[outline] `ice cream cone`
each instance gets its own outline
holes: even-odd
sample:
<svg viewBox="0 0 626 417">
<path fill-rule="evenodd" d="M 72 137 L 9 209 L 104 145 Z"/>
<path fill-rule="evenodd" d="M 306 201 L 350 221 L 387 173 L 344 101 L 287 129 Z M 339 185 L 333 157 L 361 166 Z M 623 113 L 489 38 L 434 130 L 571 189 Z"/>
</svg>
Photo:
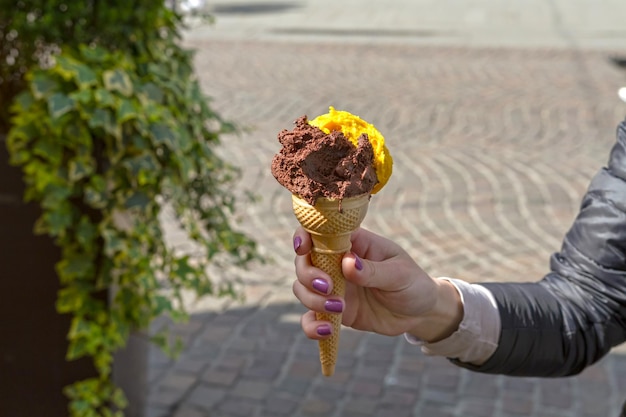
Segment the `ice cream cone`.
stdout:
<svg viewBox="0 0 626 417">
<path fill-rule="evenodd" d="M 362 195 L 341 200 L 337 199 L 318 198 L 314 207 L 296 195 L 292 195 L 293 209 L 296 217 L 300 223 L 312 236 L 313 248 L 311 255 L 313 265 L 328 273 L 333 281 L 333 288 L 332 295 L 343 297 L 345 292 L 345 283 L 341 268 L 341 262 L 343 255 L 351 249 L 351 233 L 359 227 L 367 212 L 370 194 L 362 194 Z M 317 313 L 317 319 L 331 322 L 333 327 L 331 338 L 319 341 L 319 347 L 322 372 L 325 376 L 333 376 L 338 353 L 340 329 L 342 321 L 342 314 L 335 314 Z"/>
</svg>

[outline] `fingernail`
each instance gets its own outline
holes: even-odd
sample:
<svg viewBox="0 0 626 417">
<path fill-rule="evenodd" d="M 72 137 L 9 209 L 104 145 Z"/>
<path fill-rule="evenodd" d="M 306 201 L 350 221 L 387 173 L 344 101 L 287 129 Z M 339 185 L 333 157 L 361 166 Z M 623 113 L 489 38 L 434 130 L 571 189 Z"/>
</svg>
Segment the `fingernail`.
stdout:
<svg viewBox="0 0 626 417">
<path fill-rule="evenodd" d="M 355 261 L 355 267 L 358 271 L 362 271 L 363 269 L 363 264 L 361 259 L 355 254 L 354 253 Z"/>
<path fill-rule="evenodd" d="M 294 236 L 293 243 L 294 251 L 297 251 L 300 246 L 301 246 L 302 242 L 302 241 L 301 237 L 297 236 L 295 238 Z"/>
<path fill-rule="evenodd" d="M 341 313 L 343 310 L 343 305 L 342 301 L 338 300 L 327 300 L 325 303 L 325 309 L 330 312 Z"/>
<path fill-rule="evenodd" d="M 312 281 L 312 285 L 314 289 L 323 294 L 328 294 L 329 288 L 329 283 L 325 280 L 321 278 L 317 278 Z"/>
<path fill-rule="evenodd" d="M 331 334 L 332 332 L 331 326 L 327 324 L 323 324 L 319 326 L 318 326 L 316 330 L 318 335 L 322 336 L 326 336 Z"/>
</svg>

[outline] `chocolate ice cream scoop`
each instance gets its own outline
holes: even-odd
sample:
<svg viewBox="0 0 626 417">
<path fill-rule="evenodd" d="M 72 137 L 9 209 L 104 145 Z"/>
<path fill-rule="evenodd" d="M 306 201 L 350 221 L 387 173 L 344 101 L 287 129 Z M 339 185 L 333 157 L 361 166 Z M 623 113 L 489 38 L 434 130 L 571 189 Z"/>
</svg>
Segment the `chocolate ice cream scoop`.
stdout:
<svg viewBox="0 0 626 417">
<path fill-rule="evenodd" d="M 292 131 L 282 130 L 277 137 L 283 148 L 273 158 L 271 171 L 280 184 L 312 205 L 321 197 L 340 199 L 371 193 L 378 180 L 374 166 L 374 151 L 366 134 L 359 135 L 357 147 L 340 131 L 333 131 L 328 134 L 320 129 L 309 124 L 306 116 L 302 116 L 295 121 L 295 127 Z"/>
</svg>

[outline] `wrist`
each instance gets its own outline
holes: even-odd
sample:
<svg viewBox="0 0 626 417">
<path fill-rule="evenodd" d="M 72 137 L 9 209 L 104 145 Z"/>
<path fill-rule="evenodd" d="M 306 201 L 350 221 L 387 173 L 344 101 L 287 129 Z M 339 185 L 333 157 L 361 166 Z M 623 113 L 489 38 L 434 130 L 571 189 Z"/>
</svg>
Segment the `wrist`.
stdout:
<svg viewBox="0 0 626 417">
<path fill-rule="evenodd" d="M 457 331 L 462 320 L 464 312 L 462 299 L 457 289 L 452 283 L 445 279 L 436 279 L 436 293 L 435 302 L 430 311 L 416 318 L 415 325 L 406 332 L 427 343 L 434 343 L 447 338 Z"/>
</svg>

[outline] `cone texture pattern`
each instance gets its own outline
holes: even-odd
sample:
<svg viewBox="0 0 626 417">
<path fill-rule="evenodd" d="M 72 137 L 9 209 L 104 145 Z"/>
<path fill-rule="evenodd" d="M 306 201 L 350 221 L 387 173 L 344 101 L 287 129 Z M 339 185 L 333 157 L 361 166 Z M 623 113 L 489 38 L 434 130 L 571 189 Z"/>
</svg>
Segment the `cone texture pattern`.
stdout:
<svg viewBox="0 0 626 417">
<path fill-rule="evenodd" d="M 360 196 L 339 200 L 319 198 L 314 207 L 296 195 L 292 196 L 294 214 L 302 226 L 312 235 L 313 249 L 311 256 L 313 265 L 325 271 L 333 281 L 333 290 L 331 294 L 343 297 L 345 292 L 345 281 L 341 269 L 341 262 L 343 255 L 351 249 L 350 234 L 359 227 L 367 212 L 370 197 L 369 193 Z M 317 313 L 317 319 L 332 322 L 333 331 L 331 337 L 327 339 L 319 341 L 320 358 L 323 375 L 328 376 L 333 375 L 338 353 L 339 337 L 342 319 L 342 314 L 335 314 Z"/>
</svg>

